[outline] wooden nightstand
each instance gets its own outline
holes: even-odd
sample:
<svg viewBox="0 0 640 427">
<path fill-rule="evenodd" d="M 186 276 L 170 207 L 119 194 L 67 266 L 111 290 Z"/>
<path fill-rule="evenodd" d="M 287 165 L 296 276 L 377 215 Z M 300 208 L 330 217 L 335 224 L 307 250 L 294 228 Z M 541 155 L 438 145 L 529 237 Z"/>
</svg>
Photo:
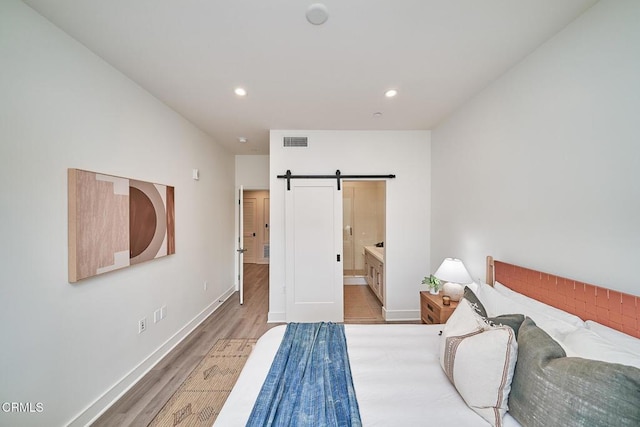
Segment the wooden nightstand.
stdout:
<svg viewBox="0 0 640 427">
<path fill-rule="evenodd" d="M 445 324 L 459 303 L 452 300 L 449 306 L 444 306 L 442 300 L 443 292 L 441 291 L 438 295 L 434 295 L 427 291 L 421 291 L 420 295 L 421 317 L 422 323 L 431 324 Z"/>
</svg>

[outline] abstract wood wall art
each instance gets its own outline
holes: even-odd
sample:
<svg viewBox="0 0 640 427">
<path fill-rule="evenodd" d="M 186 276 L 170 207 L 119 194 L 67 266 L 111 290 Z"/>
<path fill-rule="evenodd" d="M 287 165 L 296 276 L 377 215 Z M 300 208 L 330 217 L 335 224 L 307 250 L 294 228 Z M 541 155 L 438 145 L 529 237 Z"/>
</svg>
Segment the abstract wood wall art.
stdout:
<svg viewBox="0 0 640 427">
<path fill-rule="evenodd" d="M 69 282 L 74 283 L 80 280 L 145 261 L 175 253 L 174 187 L 69 168 L 68 173 L 69 238 Z"/>
</svg>

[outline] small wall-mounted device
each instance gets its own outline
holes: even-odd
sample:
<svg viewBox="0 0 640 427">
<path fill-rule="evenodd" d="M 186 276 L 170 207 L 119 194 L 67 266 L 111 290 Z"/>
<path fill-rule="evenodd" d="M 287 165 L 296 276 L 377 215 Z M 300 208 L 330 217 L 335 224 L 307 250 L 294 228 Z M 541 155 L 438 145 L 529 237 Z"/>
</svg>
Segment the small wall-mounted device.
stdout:
<svg viewBox="0 0 640 427">
<path fill-rule="evenodd" d="M 192 178 L 195 180 L 199 180 L 199 169 L 193 169 L 192 172 Z"/>
</svg>

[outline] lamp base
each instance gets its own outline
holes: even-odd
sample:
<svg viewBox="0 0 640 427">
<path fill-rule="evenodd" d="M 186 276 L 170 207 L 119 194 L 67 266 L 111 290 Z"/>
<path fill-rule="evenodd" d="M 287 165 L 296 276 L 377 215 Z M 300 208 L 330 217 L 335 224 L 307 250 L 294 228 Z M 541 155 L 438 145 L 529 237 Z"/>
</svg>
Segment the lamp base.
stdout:
<svg viewBox="0 0 640 427">
<path fill-rule="evenodd" d="M 443 287 L 443 291 L 444 295 L 449 296 L 452 301 L 458 301 L 463 298 L 464 292 L 464 286 L 460 284 L 450 282 L 446 282 Z"/>
</svg>

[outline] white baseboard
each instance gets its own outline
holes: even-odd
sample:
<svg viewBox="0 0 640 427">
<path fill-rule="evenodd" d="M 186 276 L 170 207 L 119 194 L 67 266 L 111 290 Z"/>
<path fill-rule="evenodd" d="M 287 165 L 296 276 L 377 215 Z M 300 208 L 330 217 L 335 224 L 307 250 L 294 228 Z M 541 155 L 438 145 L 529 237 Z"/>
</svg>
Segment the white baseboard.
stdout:
<svg viewBox="0 0 640 427">
<path fill-rule="evenodd" d="M 267 323 L 285 323 L 286 321 L 286 313 L 284 312 L 269 312 L 268 314 L 268 318 Z"/>
<path fill-rule="evenodd" d="M 104 393 L 68 423 L 68 427 L 84 426 L 88 426 L 101 416 L 104 412 L 127 392 L 159 362 L 222 304 L 235 292 L 235 286 L 232 286 L 213 302 L 202 311 L 139 364 Z"/>
<path fill-rule="evenodd" d="M 411 321 L 420 320 L 420 310 L 387 310 L 384 306 L 382 310 L 383 312 L 383 316 L 386 321 Z"/>
<path fill-rule="evenodd" d="M 346 285 L 368 285 L 364 276 L 344 276 L 343 279 L 343 284 Z"/>
</svg>

